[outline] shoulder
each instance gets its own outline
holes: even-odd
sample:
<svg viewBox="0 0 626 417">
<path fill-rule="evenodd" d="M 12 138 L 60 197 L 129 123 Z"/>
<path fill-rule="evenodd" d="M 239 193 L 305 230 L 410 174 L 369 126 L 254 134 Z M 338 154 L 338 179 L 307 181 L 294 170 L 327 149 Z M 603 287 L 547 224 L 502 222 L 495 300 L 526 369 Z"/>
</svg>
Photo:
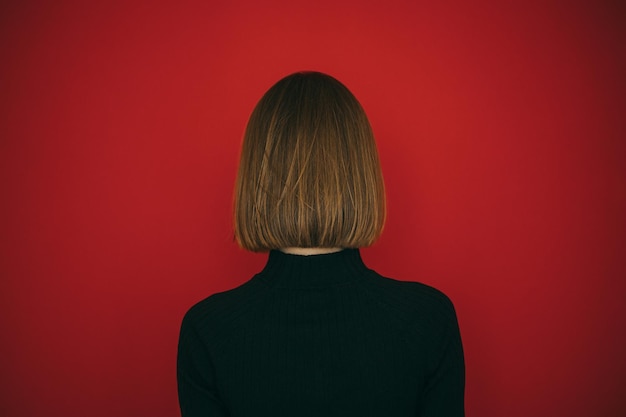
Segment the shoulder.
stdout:
<svg viewBox="0 0 626 417">
<path fill-rule="evenodd" d="M 417 281 L 407 281 L 383 276 L 374 271 L 370 271 L 373 279 L 369 280 L 370 286 L 380 291 L 399 300 L 405 300 L 412 303 L 423 303 L 432 307 L 446 309 L 453 308 L 453 304 L 450 298 L 441 290 L 430 285 Z"/>
<path fill-rule="evenodd" d="M 183 318 L 182 327 L 197 327 L 204 328 L 217 321 L 229 321 L 234 317 L 238 316 L 248 310 L 263 293 L 267 288 L 255 277 L 235 288 L 221 292 L 215 293 L 194 304 L 188 309 Z"/>
<path fill-rule="evenodd" d="M 405 319 L 413 322 L 417 321 L 438 327 L 442 326 L 446 327 L 450 325 L 455 326 L 457 321 L 455 309 L 452 300 L 442 291 L 430 285 L 415 281 L 405 281 L 383 276 L 371 270 L 371 279 L 367 281 L 366 289 L 372 300 L 387 306 Z"/>
</svg>

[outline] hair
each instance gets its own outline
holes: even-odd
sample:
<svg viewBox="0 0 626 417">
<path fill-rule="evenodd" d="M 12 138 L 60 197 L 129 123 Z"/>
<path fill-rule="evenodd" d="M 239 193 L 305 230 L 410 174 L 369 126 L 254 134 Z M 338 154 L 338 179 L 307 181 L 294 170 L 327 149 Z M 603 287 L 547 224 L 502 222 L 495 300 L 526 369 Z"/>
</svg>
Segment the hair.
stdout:
<svg viewBox="0 0 626 417">
<path fill-rule="evenodd" d="M 253 110 L 245 131 L 234 195 L 234 228 L 236 241 L 244 249 L 259 252 L 288 247 L 321 248 L 341 247 L 354 248 L 370 246 L 377 240 L 383 230 L 386 214 L 384 183 L 374 136 L 365 112 L 353 94 L 335 78 L 319 72 L 298 72 L 281 79 L 266 92 Z"/>
</svg>

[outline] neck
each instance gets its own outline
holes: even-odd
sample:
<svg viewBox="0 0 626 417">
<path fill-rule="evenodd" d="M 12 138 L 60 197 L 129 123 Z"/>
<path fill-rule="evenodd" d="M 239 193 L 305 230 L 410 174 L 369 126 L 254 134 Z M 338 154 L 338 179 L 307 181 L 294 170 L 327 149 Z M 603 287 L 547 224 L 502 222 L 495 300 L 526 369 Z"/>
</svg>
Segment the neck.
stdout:
<svg viewBox="0 0 626 417">
<path fill-rule="evenodd" d="M 311 256 L 304 256 L 287 253 L 281 250 L 271 250 L 265 267 L 259 274 L 259 279 L 277 288 L 305 289 L 330 287 L 347 284 L 359 280 L 368 275 L 368 269 L 363 263 L 358 249 L 346 248 L 329 253 L 327 248 L 325 253 L 311 254 Z"/>
<path fill-rule="evenodd" d="M 332 253 L 341 251 L 343 248 L 313 248 L 291 247 L 287 247 L 285 248 L 281 248 L 280 251 L 289 254 L 306 256 Z"/>
</svg>

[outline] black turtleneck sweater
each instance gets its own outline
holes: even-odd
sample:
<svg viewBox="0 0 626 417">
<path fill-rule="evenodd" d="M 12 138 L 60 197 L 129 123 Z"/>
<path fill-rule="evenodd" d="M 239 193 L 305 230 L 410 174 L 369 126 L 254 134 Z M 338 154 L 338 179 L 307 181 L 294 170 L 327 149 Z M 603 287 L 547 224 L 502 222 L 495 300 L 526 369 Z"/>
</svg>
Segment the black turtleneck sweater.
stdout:
<svg viewBox="0 0 626 417">
<path fill-rule="evenodd" d="M 358 249 L 346 249 L 332 254 L 301 256 L 271 251 L 265 268 L 242 286 L 211 296 L 192 307 L 183 318 L 179 342 L 178 365 L 179 401 L 183 417 L 217 416 L 244 417 L 334 417 L 416 417 L 455 417 L 464 415 L 464 362 L 460 335 L 453 305 L 443 293 L 424 284 L 398 281 L 383 277 L 363 265 Z"/>
</svg>

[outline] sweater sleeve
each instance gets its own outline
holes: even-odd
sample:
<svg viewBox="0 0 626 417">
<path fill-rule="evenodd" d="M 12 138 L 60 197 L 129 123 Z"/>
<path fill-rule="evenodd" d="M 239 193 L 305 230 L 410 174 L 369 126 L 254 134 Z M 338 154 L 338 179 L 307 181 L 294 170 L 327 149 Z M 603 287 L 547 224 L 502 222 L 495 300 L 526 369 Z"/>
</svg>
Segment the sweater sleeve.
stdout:
<svg viewBox="0 0 626 417">
<path fill-rule="evenodd" d="M 218 396 L 214 372 L 207 347 L 202 341 L 192 321 L 189 312 L 182 321 L 178 347 L 177 368 L 178 396 L 182 417 L 228 417 L 226 408 Z"/>
<path fill-rule="evenodd" d="M 437 354 L 440 358 L 436 362 L 426 386 L 423 396 L 420 417 L 464 417 L 464 399 L 465 371 L 463 351 L 459 328 L 454 308 L 451 302 L 447 300 L 447 309 L 444 319 L 447 324 L 444 329 L 440 345 Z"/>
</svg>

